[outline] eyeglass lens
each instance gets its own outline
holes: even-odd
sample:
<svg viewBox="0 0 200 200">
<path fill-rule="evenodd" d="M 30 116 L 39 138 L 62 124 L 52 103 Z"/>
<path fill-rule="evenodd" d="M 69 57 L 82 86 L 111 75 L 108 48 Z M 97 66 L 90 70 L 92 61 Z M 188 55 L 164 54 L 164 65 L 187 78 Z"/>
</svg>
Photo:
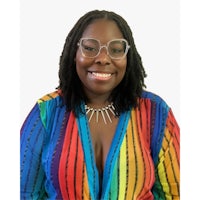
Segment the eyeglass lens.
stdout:
<svg viewBox="0 0 200 200">
<path fill-rule="evenodd" d="M 85 39 L 81 39 L 81 43 L 80 43 L 82 54 L 83 52 L 84 56 L 93 58 L 94 57 L 98 55 L 101 49 L 101 48 L 105 47 L 107 49 L 108 53 L 109 54 L 111 58 L 115 58 L 118 59 L 124 57 L 127 52 L 127 43 L 125 40 L 121 39 L 112 40 L 109 42 L 108 42 L 107 46 L 101 46 L 99 41 L 94 39 L 89 38 L 87 39 L 83 38 Z"/>
</svg>

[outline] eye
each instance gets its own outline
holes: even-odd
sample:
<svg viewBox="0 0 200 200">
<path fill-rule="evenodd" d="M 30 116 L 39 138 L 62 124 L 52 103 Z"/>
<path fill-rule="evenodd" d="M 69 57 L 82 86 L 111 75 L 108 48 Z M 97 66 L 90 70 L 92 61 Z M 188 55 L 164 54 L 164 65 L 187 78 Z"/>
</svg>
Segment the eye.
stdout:
<svg viewBox="0 0 200 200">
<path fill-rule="evenodd" d="M 124 52 L 124 49 L 122 48 L 112 48 L 109 50 L 113 53 L 115 53 L 115 54 Z"/>
<path fill-rule="evenodd" d="M 95 52 L 97 51 L 97 49 L 91 45 L 83 45 L 83 47 L 84 51 Z"/>
<path fill-rule="evenodd" d="M 120 55 L 124 54 L 124 50 L 123 46 L 119 45 L 116 45 L 109 48 L 109 53 L 114 56 L 116 55 Z"/>
</svg>

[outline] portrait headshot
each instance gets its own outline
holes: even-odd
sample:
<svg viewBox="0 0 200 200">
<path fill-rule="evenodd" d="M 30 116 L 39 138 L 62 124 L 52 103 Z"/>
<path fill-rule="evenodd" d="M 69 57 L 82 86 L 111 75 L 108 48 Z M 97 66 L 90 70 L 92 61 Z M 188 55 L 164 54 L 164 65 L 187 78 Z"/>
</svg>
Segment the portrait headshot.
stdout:
<svg viewBox="0 0 200 200">
<path fill-rule="evenodd" d="M 180 199 L 180 57 L 179 53 L 180 43 L 180 13 L 179 2 L 171 0 L 159 2 L 160 0 L 128 2 L 110 0 L 94 1 L 84 1 L 76 0 L 70 3 L 63 0 L 57 2 L 33 0 L 27 1 L 21 0 L 20 31 L 20 120 L 21 125 L 20 134 L 20 199 L 58 199 L 68 200 L 80 199 L 103 200 L 112 199 L 157 200 Z"/>
</svg>

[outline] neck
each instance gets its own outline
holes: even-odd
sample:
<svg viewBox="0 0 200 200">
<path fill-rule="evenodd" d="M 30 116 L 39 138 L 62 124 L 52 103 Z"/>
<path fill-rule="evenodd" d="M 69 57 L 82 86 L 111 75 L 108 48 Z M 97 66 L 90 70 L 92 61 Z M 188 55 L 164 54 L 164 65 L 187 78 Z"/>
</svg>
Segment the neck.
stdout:
<svg viewBox="0 0 200 200">
<path fill-rule="evenodd" d="M 97 107 L 102 107 L 106 106 L 111 103 L 108 99 L 109 99 L 109 96 L 107 95 L 102 95 L 98 96 L 89 96 L 88 100 L 89 98 L 88 102 L 86 102 L 88 106 Z"/>
</svg>

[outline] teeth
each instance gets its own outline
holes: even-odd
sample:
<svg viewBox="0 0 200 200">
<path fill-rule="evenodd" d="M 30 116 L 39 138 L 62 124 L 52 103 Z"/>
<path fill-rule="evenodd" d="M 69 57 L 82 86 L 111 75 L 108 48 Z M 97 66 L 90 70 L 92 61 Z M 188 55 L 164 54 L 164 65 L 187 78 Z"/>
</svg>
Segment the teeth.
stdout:
<svg viewBox="0 0 200 200">
<path fill-rule="evenodd" d="M 106 78 L 111 76 L 111 74 L 101 73 L 92 72 L 92 74 L 98 77 L 101 77 Z"/>
</svg>

